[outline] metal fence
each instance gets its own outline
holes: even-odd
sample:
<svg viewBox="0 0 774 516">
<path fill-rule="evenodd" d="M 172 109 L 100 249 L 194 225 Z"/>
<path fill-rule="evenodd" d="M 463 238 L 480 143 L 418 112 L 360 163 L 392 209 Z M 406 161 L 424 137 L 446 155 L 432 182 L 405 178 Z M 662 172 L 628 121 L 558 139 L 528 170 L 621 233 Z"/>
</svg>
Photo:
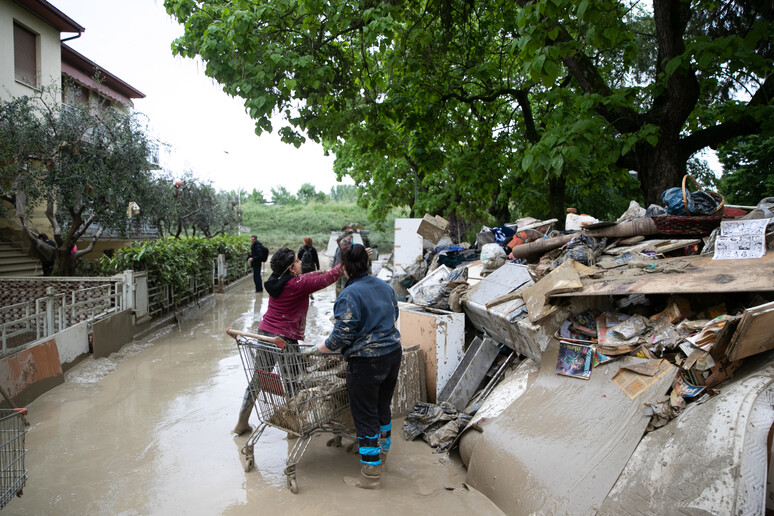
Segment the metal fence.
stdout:
<svg viewBox="0 0 774 516">
<path fill-rule="evenodd" d="M 175 309 L 180 306 L 183 306 L 211 292 L 213 285 L 213 269 L 200 271 L 195 277 L 191 279 L 187 288 L 181 289 L 168 284 L 162 284 L 155 275 L 149 273 L 148 282 L 148 313 L 153 318 L 163 315 Z"/>
<path fill-rule="evenodd" d="M 251 273 L 249 265 L 245 259 L 235 257 L 227 258 L 221 254 L 212 264 L 211 268 L 202 268 L 189 283 L 188 287 L 183 289 L 176 288 L 171 285 L 161 284 L 157 277 L 149 273 L 148 280 L 148 314 L 154 318 L 172 311 L 212 292 L 215 286 L 223 287 L 236 281 Z"/>
<path fill-rule="evenodd" d="M 147 301 L 136 297 L 145 295 L 145 289 L 137 290 L 137 278 L 141 277 L 144 285 L 145 274 L 128 271 L 124 274 L 108 278 L 4 278 L 0 289 L 5 289 L 7 295 L 0 294 L 3 303 L 13 303 L 0 307 L 0 337 L 3 351 L 9 348 L 51 336 L 75 324 L 110 312 L 147 306 L 147 314 L 152 318 L 158 317 L 194 301 L 210 293 L 216 285 L 221 288 L 251 273 L 246 261 L 240 258 L 228 259 L 222 255 L 208 267 L 203 267 L 190 281 L 186 288 L 176 288 L 172 285 L 162 284 L 156 276 L 149 272 L 147 276 Z M 13 302 L 28 297 L 27 301 Z"/>
<path fill-rule="evenodd" d="M 114 311 L 121 311 L 124 307 L 124 285 L 121 279 L 114 278 L 97 286 L 77 289 L 67 293 L 56 292 L 54 287 L 47 287 L 46 296 L 0 308 L 0 336 L 3 351 L 7 350 L 10 343 L 22 343 L 50 336 L 80 322 L 93 319 L 98 315 Z"/>
<path fill-rule="evenodd" d="M 226 265 L 225 286 L 252 273 L 252 269 L 249 263 L 242 256 L 236 257 L 225 258 Z M 215 282 L 217 285 L 218 278 L 216 274 L 215 278 Z"/>
</svg>

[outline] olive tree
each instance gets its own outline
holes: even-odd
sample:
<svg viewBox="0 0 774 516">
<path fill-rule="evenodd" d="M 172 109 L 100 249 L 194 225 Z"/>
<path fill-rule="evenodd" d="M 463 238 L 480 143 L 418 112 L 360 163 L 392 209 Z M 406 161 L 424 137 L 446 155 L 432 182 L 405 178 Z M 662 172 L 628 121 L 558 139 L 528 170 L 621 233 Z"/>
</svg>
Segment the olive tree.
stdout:
<svg viewBox="0 0 774 516">
<path fill-rule="evenodd" d="M 94 115 L 84 108 L 71 107 L 47 100 L 49 96 L 42 94 L 37 97 L 22 97 L 0 102 L 0 197 L 11 205 L 13 214 L 19 221 L 25 234 L 41 257 L 48 258 L 55 254 L 60 274 L 72 274 L 74 259 L 92 251 L 95 243 L 107 229 L 124 236 L 128 229 L 128 211 L 131 202 L 144 203 L 138 196 L 152 179 L 152 165 L 148 162 L 151 145 L 138 116 L 109 109 Z M 56 245 L 54 249 L 40 241 L 30 225 L 30 215 L 37 207 L 43 207 Z M 90 228 L 95 229 L 86 247 L 73 252 L 76 242 L 82 239 Z"/>
</svg>

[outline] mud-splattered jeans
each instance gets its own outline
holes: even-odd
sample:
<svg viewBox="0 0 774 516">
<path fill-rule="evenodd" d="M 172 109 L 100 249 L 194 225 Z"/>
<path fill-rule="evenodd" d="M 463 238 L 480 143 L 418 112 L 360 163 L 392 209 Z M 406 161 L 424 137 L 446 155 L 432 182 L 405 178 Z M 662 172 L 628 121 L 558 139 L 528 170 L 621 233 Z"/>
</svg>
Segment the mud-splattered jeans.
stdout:
<svg viewBox="0 0 774 516">
<path fill-rule="evenodd" d="M 391 421 L 391 411 L 390 407 L 399 372 L 403 350 L 399 349 L 387 355 L 376 357 L 352 357 L 348 358 L 346 381 L 349 396 L 351 411 L 355 425 L 360 448 L 361 462 L 365 464 L 380 464 L 378 441 L 381 427 L 386 427 Z"/>
</svg>

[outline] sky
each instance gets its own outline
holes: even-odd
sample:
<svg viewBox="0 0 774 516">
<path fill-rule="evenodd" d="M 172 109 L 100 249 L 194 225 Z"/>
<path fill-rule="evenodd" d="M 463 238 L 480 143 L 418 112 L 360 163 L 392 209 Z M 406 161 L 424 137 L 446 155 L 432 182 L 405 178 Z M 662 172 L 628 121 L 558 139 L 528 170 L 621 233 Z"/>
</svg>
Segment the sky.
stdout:
<svg viewBox="0 0 774 516">
<path fill-rule="evenodd" d="M 268 199 L 272 188 L 283 186 L 295 194 L 304 183 L 312 183 L 317 190 L 327 193 L 338 183 L 332 170 L 334 156 L 325 156 L 322 147 L 310 141 L 298 148 L 281 142 L 277 133 L 282 122 L 278 117 L 274 122 L 274 133 L 254 134 L 254 123 L 246 113 L 241 100 L 227 95 L 219 84 L 205 75 L 203 63 L 199 60 L 172 56 L 171 42 L 184 31 L 181 26 L 166 13 L 161 0 L 49 0 L 49 2 L 86 29 L 82 35 L 66 44 L 146 95 L 145 99 L 134 99 L 135 111 L 145 114 L 149 122 L 149 134 L 161 142 L 160 159 L 162 167 L 178 178 L 187 169 L 203 182 L 211 182 L 215 188 L 225 190 L 261 190 Z M 352 184 L 351 180 L 345 179 L 343 183 Z M 63 39 L 73 34 L 63 33 Z"/>
</svg>

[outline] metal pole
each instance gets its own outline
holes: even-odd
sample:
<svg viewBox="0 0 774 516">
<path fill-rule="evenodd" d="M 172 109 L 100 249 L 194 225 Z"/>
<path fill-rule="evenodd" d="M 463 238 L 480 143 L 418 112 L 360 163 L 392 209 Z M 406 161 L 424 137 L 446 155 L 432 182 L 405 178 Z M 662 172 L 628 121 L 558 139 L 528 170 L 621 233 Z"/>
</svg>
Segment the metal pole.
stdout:
<svg viewBox="0 0 774 516">
<path fill-rule="evenodd" d="M 55 322 L 54 317 L 55 317 L 54 310 L 54 288 L 49 286 L 46 290 L 46 331 L 45 336 L 49 336 L 54 334 L 54 326 Z"/>
</svg>

